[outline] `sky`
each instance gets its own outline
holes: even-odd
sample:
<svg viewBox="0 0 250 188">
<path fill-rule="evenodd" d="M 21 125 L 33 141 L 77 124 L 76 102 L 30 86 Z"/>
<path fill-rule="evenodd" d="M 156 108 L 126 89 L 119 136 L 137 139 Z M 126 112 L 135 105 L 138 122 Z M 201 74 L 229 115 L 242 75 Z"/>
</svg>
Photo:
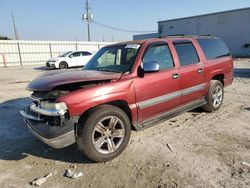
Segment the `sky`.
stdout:
<svg viewBox="0 0 250 188">
<path fill-rule="evenodd" d="M 90 24 L 91 36 L 91 41 L 116 41 L 131 40 L 133 35 L 138 33 L 134 31 L 157 31 L 157 21 L 172 19 L 210 13 L 221 11 L 250 7 L 250 0 L 122 0 L 89 0 L 90 7 L 94 18 L 94 22 Z M 81 19 L 84 12 L 84 0 L 0 0 L 0 35 L 6 36 L 13 39 L 15 38 L 12 24 L 11 11 L 13 11 L 17 28 L 19 39 L 26 40 L 87 40 L 87 27 L 85 22 Z M 125 30 L 133 31 L 134 32 L 128 32 L 106 28 L 95 23 L 100 23 Z"/>
</svg>

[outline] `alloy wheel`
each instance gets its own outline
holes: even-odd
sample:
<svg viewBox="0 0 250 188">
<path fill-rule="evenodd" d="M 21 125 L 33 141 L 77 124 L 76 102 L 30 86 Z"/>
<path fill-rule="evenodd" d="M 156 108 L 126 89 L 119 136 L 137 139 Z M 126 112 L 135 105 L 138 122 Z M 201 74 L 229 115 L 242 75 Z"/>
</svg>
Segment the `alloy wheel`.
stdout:
<svg viewBox="0 0 250 188">
<path fill-rule="evenodd" d="M 95 148 L 99 153 L 104 154 L 110 154 L 117 150 L 122 143 L 125 135 L 125 127 L 122 121 L 118 117 L 114 116 L 107 116 L 102 119 L 96 124 L 92 134 L 92 142 Z"/>
</svg>

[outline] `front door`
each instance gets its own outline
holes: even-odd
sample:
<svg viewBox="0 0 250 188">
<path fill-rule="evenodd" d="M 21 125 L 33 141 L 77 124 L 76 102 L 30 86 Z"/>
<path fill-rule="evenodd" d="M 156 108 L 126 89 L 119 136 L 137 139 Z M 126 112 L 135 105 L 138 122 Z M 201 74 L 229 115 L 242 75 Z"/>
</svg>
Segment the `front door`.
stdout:
<svg viewBox="0 0 250 188">
<path fill-rule="evenodd" d="M 70 57 L 70 61 L 71 65 L 69 66 L 79 66 L 79 62 L 81 57 L 81 52 L 75 52 L 71 54 Z"/>
<path fill-rule="evenodd" d="M 151 73 L 145 73 L 144 78 L 139 78 L 139 77 L 135 79 L 135 88 L 138 110 L 138 121 L 141 122 L 177 106 L 179 104 L 180 98 L 178 79 L 175 75 L 178 75 L 178 70 L 175 66 L 170 50 L 167 43 L 157 43 L 149 46 L 143 56 L 142 61 L 142 66 L 146 63 L 153 62 L 158 63 L 160 67 L 159 72 Z"/>
</svg>

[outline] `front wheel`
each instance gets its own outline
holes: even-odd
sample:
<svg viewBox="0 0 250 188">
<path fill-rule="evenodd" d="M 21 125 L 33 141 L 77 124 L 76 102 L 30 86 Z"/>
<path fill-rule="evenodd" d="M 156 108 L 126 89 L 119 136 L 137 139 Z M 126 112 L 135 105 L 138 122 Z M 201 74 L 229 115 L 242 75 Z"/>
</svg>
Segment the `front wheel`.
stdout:
<svg viewBox="0 0 250 188">
<path fill-rule="evenodd" d="M 77 137 L 77 143 L 78 147 L 83 154 L 90 159 L 96 162 L 103 162 L 111 160 L 121 154 L 126 147 L 129 141 L 131 130 L 131 124 L 129 119 L 124 111 L 117 107 L 109 105 L 105 105 L 98 107 L 91 110 L 90 111 L 85 119 L 79 122 L 80 129 L 79 134 Z"/>
<path fill-rule="evenodd" d="M 62 69 L 67 69 L 68 67 L 68 66 L 67 62 L 64 61 L 59 63 L 59 68 Z"/>
<path fill-rule="evenodd" d="M 211 80 L 210 85 L 210 87 L 206 98 L 207 102 L 207 104 L 202 107 L 205 111 L 210 112 L 217 111 L 220 107 L 222 104 L 224 97 L 224 89 L 223 85 L 220 81 L 216 80 Z"/>
</svg>

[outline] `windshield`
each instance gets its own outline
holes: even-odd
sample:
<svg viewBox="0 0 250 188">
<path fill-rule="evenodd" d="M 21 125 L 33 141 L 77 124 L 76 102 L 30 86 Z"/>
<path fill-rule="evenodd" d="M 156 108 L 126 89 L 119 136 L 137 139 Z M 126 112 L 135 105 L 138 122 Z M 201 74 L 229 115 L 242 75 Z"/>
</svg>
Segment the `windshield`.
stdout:
<svg viewBox="0 0 250 188">
<path fill-rule="evenodd" d="M 136 44 L 129 44 L 127 45 L 121 45 L 105 47 L 99 50 L 87 64 L 83 69 L 86 70 L 109 71 L 107 72 L 118 72 L 125 73 L 130 72 L 133 66 L 137 53 L 139 49 L 140 45 Z"/>
<path fill-rule="evenodd" d="M 73 52 L 71 51 L 69 51 L 59 56 L 60 57 L 65 57 L 71 53 Z"/>
</svg>

